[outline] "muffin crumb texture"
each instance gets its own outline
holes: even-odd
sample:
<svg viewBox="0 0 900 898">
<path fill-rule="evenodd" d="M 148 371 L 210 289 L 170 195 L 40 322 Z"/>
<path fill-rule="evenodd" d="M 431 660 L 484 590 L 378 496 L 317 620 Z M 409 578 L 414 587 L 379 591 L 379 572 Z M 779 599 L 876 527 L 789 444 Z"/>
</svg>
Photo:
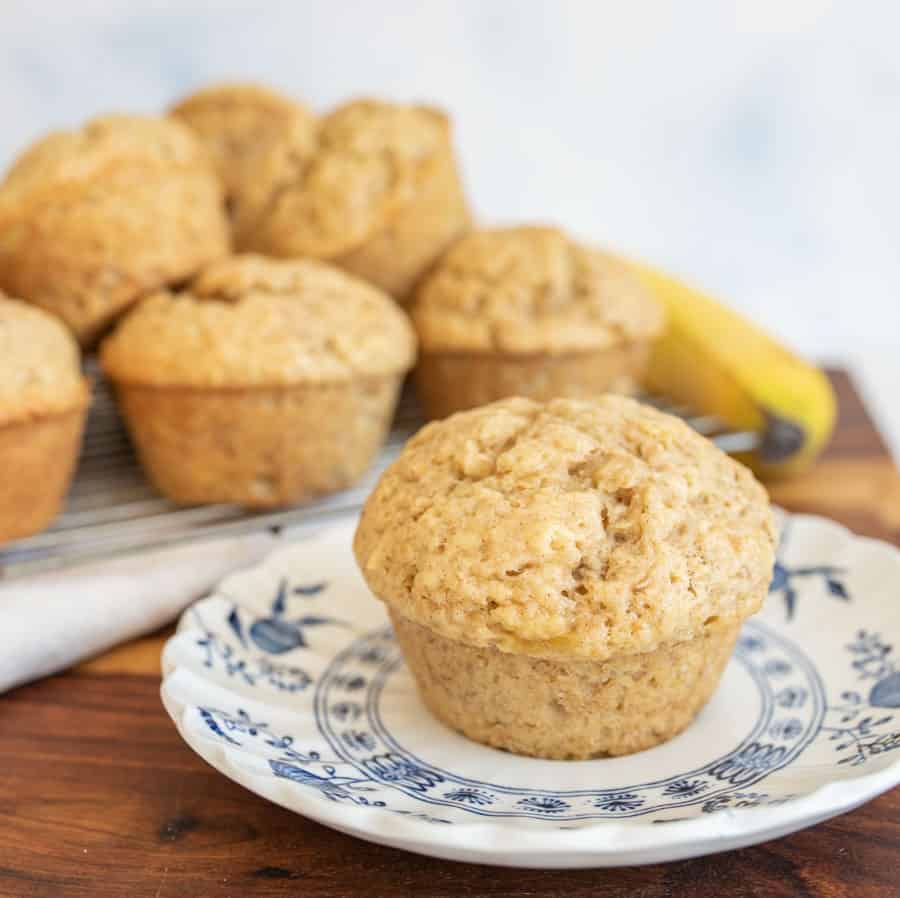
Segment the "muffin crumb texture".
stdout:
<svg viewBox="0 0 900 898">
<path fill-rule="evenodd" d="M 371 100 L 356 100 L 338 107 L 311 128 L 295 121 L 256 159 L 254 176 L 244 179 L 234 198 L 234 229 L 239 248 L 281 257 L 308 257 L 326 260 L 381 287 L 397 299 L 405 300 L 424 271 L 469 225 L 469 215 L 453 152 L 449 123 L 444 113 L 428 107 L 399 105 Z"/>
<path fill-rule="evenodd" d="M 521 356 L 588 352 L 655 337 L 661 332 L 664 318 L 660 304 L 646 292 L 626 264 L 601 251 L 580 245 L 558 230 L 545 226 L 475 231 L 454 244 L 419 289 L 412 313 L 424 353 L 501 353 Z"/>
<path fill-rule="evenodd" d="M 24 302 L 0 294 L 0 473 L 0 543 L 29 536 L 47 527 L 60 510 L 75 467 L 89 400 L 88 384 L 81 372 L 79 351 L 73 337 L 62 323 L 53 316 Z"/>
<path fill-rule="evenodd" d="M 414 360 L 415 340 L 407 319 L 390 298 L 377 289 L 327 265 L 311 261 L 280 261 L 254 256 L 238 256 L 210 266 L 182 293 L 159 293 L 142 301 L 101 347 L 101 362 L 115 385 L 119 403 L 147 475 L 161 492 L 178 503 L 232 502 L 255 507 L 286 506 L 349 486 L 364 472 L 386 437 L 403 376 Z"/>
<path fill-rule="evenodd" d="M 151 386 L 205 387 L 246 387 L 338 382 L 361 377 L 399 374 L 408 370 L 415 356 L 415 340 L 405 316 L 381 291 L 332 267 L 309 260 L 281 261 L 245 254 L 210 265 L 183 293 L 159 293 L 143 300 L 101 347 L 104 368 L 114 380 Z"/>
<path fill-rule="evenodd" d="M 221 186 L 207 155 L 187 127 L 171 119 L 130 116 L 111 116 L 91 121 L 76 131 L 51 133 L 22 154 L 9 171 L 0 188 L 0 287 L 62 317 L 83 345 L 92 345 L 116 317 L 143 293 L 190 277 L 204 265 L 228 253 L 229 241 Z"/>
<path fill-rule="evenodd" d="M 85 407 L 88 400 L 88 385 L 81 373 L 79 350 L 72 336 L 58 319 L 36 307 L 0 294 L 0 425 L 67 412 Z"/>
<path fill-rule="evenodd" d="M 444 723 L 476 741 L 520 754 L 566 760 L 620 755 L 647 749 L 681 732 L 711 696 L 728 661 L 741 624 L 715 629 L 691 640 L 639 655 L 627 655 L 604 661 L 536 658 L 457 643 L 394 614 L 393 624 L 406 661 L 415 676 L 427 707 Z"/>
<path fill-rule="evenodd" d="M 247 196 L 241 215 L 253 222 L 246 234 L 251 243 L 271 244 L 272 248 L 285 254 L 327 258 L 341 254 L 367 238 L 397 206 L 412 199 L 420 178 L 440 149 L 448 128 L 445 118 L 434 110 L 362 100 L 343 105 L 323 119 L 317 133 L 288 135 L 288 146 L 274 147 L 258 176 L 259 195 Z"/>
<path fill-rule="evenodd" d="M 734 627 L 762 606 L 773 564 L 774 527 L 765 491 L 748 471 L 678 419 L 626 398 L 609 395 L 592 402 L 558 399 L 545 404 L 513 398 L 427 425 L 414 437 L 384 475 L 366 505 L 355 539 L 355 553 L 371 589 L 398 615 L 452 641 L 535 657 L 601 659 L 643 653 Z"/>
<path fill-rule="evenodd" d="M 249 83 L 225 83 L 204 88 L 184 98 L 170 110 L 170 115 L 191 128 L 209 152 L 229 197 L 247 188 L 247 182 L 257 177 L 259 160 L 273 142 L 292 129 L 307 132 L 311 136 L 315 127 L 315 120 L 311 112 L 298 102 L 263 86 Z"/>
</svg>

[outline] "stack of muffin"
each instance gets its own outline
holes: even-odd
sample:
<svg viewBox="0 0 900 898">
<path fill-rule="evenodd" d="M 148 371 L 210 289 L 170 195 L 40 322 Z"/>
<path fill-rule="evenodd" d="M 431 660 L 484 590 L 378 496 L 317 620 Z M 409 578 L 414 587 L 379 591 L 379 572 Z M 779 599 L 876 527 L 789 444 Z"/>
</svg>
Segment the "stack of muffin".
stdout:
<svg viewBox="0 0 900 898">
<path fill-rule="evenodd" d="M 203 90 L 176 104 L 165 117 L 110 116 L 41 139 L 14 162 L 0 188 L 0 341 L 11 348 L 0 356 L 0 470 L 17 473 L 0 485 L 0 541 L 21 537 L 46 527 L 57 512 L 74 468 L 88 401 L 76 348 L 98 351 L 149 479 L 177 503 L 233 502 L 251 506 L 282 506 L 346 487 L 360 477 L 385 439 L 403 378 L 419 356 L 415 379 L 425 412 L 435 418 L 511 395 L 586 397 L 634 388 L 652 339 L 662 328 L 662 313 L 622 264 L 547 227 L 473 230 L 445 115 L 431 108 L 359 99 L 318 117 L 293 99 L 253 85 L 224 85 Z"/>
<path fill-rule="evenodd" d="M 631 392 L 664 325 L 662 310 L 623 263 L 550 227 L 473 228 L 455 162 L 447 117 L 435 109 L 356 100 L 318 118 L 293 100 L 254 86 L 224 86 L 193 94 L 161 118 L 109 117 L 41 140 L 15 162 L 0 188 L 0 334 L 0 542 L 33 533 L 53 520 L 74 468 L 90 393 L 80 370 L 79 349 L 98 350 L 147 475 L 174 502 L 284 506 L 345 487 L 361 476 L 385 439 L 403 379 L 413 365 L 419 398 L 432 423 L 412 439 L 367 502 L 354 542 L 358 563 L 373 592 L 387 604 L 401 645 L 427 705 L 439 718 L 475 740 L 512 751 L 552 758 L 583 758 L 641 750 L 669 738 L 685 727 L 714 691 L 744 618 L 760 608 L 773 562 L 773 526 L 765 493 L 749 472 L 679 421 L 612 392 Z"/>
</svg>

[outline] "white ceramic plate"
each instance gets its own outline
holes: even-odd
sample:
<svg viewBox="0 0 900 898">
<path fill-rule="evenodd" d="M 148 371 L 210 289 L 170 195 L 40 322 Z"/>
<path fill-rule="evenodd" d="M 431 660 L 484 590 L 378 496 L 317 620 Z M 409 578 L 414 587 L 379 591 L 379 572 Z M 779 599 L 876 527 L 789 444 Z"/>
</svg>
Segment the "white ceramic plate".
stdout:
<svg viewBox="0 0 900 898">
<path fill-rule="evenodd" d="M 764 611 L 746 625 L 717 694 L 687 731 L 663 746 L 623 758 L 574 762 L 525 759 L 472 743 L 434 720 L 420 702 L 379 603 L 368 594 L 351 555 L 355 519 L 278 552 L 258 567 L 229 577 L 213 595 L 188 608 L 164 653 L 163 702 L 187 744 L 225 775 L 273 802 L 360 838 L 450 859 L 529 867 L 587 867 L 659 862 L 726 850 L 781 836 L 855 807 L 900 783 L 900 552 L 884 543 L 860 538 L 821 517 L 786 516 L 772 591 Z"/>
</svg>

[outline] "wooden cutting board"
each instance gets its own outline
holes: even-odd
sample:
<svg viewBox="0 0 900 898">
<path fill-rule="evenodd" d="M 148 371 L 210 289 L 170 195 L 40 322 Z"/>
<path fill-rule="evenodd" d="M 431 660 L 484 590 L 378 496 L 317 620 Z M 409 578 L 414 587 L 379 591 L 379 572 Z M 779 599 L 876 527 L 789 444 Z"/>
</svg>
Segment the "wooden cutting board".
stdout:
<svg viewBox="0 0 900 898">
<path fill-rule="evenodd" d="M 463 896 L 675 896 L 812 896 L 876 898 L 900 895 L 900 788 L 853 812 L 790 837 L 727 854 L 658 866 L 589 871 L 512 870 L 427 859 L 356 840 L 263 801 L 209 768 L 182 743 L 159 702 L 159 652 L 166 632 L 129 644 L 71 671 L 0 697 L 0 896 L 53 896 L 183 898 L 214 896 Z M 840 398 L 839 426 L 831 448 L 816 468 L 803 477 L 772 487 L 773 499 L 788 508 L 831 516 L 861 533 L 900 543 L 900 478 L 847 375 L 832 373 Z"/>
</svg>

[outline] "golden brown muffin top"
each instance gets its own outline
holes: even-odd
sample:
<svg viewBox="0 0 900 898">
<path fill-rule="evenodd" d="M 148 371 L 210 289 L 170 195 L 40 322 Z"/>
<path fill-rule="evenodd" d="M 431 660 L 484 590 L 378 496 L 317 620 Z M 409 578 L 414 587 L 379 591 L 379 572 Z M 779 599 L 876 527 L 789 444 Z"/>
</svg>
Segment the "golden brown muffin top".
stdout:
<svg viewBox="0 0 900 898">
<path fill-rule="evenodd" d="M 449 639 L 533 656 L 604 658 L 643 652 L 698 636 L 705 628 L 736 623 L 759 609 L 766 594 L 773 567 L 774 525 L 766 494 L 748 470 L 676 418 L 627 398 L 607 395 L 595 401 L 508 399 L 429 424 L 410 440 L 397 460 L 384 474 L 364 507 L 354 544 L 356 558 L 372 591 L 395 611 Z"/>
<path fill-rule="evenodd" d="M 15 160 L 0 188 L 0 213 L 21 214 L 24 208 L 42 201 L 59 202 L 70 189 L 82 189 L 85 185 L 115 173 L 123 166 L 141 166 L 150 170 L 163 171 L 198 166 L 209 167 L 209 157 L 186 126 L 167 118 L 115 115 L 92 120 L 77 130 L 52 132 L 31 146 Z"/>
<path fill-rule="evenodd" d="M 311 112 L 299 102 L 265 87 L 253 84 L 229 83 L 207 87 L 186 97 L 173 106 L 169 114 L 189 126 L 207 148 L 228 193 L 238 190 L 245 178 L 257 178 L 257 163 L 265 148 L 292 128 L 306 129 L 312 132 L 316 123 Z"/>
<path fill-rule="evenodd" d="M 495 352 L 513 354 L 558 354 L 602 349 L 629 341 L 653 338 L 661 332 L 664 320 L 662 307 L 642 286 L 625 264 L 602 252 L 576 243 L 559 230 L 548 227 L 515 227 L 472 232 L 452 247 L 419 289 L 411 314 L 424 352 Z"/>
<path fill-rule="evenodd" d="M 245 254 L 212 264 L 181 293 L 161 292 L 142 300 L 101 346 L 101 363 L 113 380 L 159 387 L 260 387 L 348 381 L 354 378 L 395 374 L 409 370 L 415 358 L 415 338 L 406 318 L 389 297 L 370 285 L 322 263 L 304 260 L 281 261 Z"/>
<path fill-rule="evenodd" d="M 83 406 L 89 400 L 87 382 L 81 373 L 79 348 L 69 331 L 58 319 L 38 308 L 0 293 L 0 425 L 43 416 L 67 412 Z"/>
<path fill-rule="evenodd" d="M 347 102 L 322 119 L 316 132 L 297 126 L 270 147 L 258 164 L 257 176 L 236 199 L 236 227 L 239 244 L 284 256 L 338 257 L 363 243 L 415 197 L 436 159 L 449 145 L 449 125 L 446 116 L 434 109 L 418 106 L 405 106 L 370 100 Z"/>
</svg>

